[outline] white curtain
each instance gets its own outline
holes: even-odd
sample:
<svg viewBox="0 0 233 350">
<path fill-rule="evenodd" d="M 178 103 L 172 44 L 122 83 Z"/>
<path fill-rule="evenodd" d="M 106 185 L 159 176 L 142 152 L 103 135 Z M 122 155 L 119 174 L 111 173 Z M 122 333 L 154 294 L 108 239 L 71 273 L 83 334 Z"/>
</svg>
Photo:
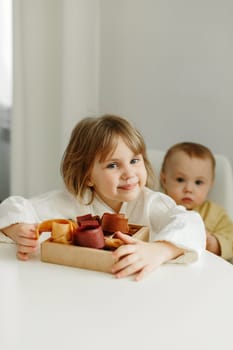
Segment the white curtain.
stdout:
<svg viewBox="0 0 233 350">
<path fill-rule="evenodd" d="M 13 110 L 11 160 L 11 193 L 26 196 L 31 196 L 62 186 L 59 171 L 60 160 L 71 130 L 76 122 L 85 115 L 98 112 L 98 18 L 99 0 L 15 0 L 13 4 L 14 20 L 13 19 L 14 39 Z"/>
<path fill-rule="evenodd" d="M 0 0 L 0 106 L 7 108 L 11 107 L 12 99 L 12 0 Z"/>
<path fill-rule="evenodd" d="M 10 149 L 10 145 L 9 141 L 10 137 L 10 120 L 12 100 L 12 0 L 0 0 L 0 201 L 6 198 L 9 194 L 9 183 L 10 163 L 9 159 Z"/>
</svg>

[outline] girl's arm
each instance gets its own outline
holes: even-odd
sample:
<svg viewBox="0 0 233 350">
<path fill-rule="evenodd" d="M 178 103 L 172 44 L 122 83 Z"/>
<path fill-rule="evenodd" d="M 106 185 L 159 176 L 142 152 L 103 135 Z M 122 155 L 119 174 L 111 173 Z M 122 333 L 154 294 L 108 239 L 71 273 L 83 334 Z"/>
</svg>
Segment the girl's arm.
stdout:
<svg viewBox="0 0 233 350">
<path fill-rule="evenodd" d="M 162 201 L 162 205 L 156 207 L 152 201 L 150 208 L 150 218 L 152 227 L 150 240 L 155 242 L 160 241 L 166 241 L 183 250 L 184 254 L 172 259 L 171 262 L 182 263 L 189 263 L 197 260 L 202 251 L 206 249 L 206 233 L 204 223 L 201 217 L 197 212 L 186 210 L 183 206 L 179 206 L 168 196 L 161 194 L 160 200 Z"/>
</svg>

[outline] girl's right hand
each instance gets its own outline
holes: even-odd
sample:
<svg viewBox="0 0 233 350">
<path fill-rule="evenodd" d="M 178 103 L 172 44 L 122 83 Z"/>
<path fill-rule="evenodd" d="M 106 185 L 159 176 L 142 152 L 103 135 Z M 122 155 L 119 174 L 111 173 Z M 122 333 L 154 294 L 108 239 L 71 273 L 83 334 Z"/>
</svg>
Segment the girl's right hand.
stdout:
<svg viewBox="0 0 233 350">
<path fill-rule="evenodd" d="M 17 224 L 11 225 L 1 230 L 5 234 L 14 241 L 17 245 L 17 256 L 20 260 L 24 260 L 24 261 L 29 259 L 29 255 L 37 250 L 38 245 L 38 241 L 36 233 L 36 229 L 37 225 L 35 224 L 29 224 L 21 223 Z"/>
</svg>

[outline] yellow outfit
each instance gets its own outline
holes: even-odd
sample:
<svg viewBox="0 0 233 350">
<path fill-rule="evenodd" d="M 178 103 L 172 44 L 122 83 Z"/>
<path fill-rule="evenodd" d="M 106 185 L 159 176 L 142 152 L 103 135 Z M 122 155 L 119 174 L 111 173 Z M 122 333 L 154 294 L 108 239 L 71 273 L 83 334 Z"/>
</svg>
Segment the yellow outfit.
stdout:
<svg viewBox="0 0 233 350">
<path fill-rule="evenodd" d="M 205 201 L 200 207 L 194 208 L 201 216 L 204 222 L 206 230 L 210 233 L 214 235 L 218 240 L 221 248 L 221 256 L 225 259 L 230 261 L 233 257 L 233 222 L 227 214 L 225 210 L 221 207 L 215 203 L 210 201 Z"/>
</svg>

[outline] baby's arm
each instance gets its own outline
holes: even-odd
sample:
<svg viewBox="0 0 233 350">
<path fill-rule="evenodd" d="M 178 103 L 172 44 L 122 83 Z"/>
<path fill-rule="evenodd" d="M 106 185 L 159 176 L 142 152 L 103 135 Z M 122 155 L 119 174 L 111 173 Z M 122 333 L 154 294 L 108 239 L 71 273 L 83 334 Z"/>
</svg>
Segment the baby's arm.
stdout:
<svg viewBox="0 0 233 350">
<path fill-rule="evenodd" d="M 229 224 L 224 226 L 224 228 L 222 224 L 215 227 L 215 229 L 210 233 L 206 233 L 207 237 L 206 244 L 206 249 L 218 255 L 227 260 L 231 260 L 233 257 L 233 222 L 229 220 Z M 216 246 L 217 244 L 218 248 Z"/>
<path fill-rule="evenodd" d="M 36 250 L 38 246 L 38 241 L 36 233 L 36 225 L 32 224 L 28 224 L 20 223 L 21 224 L 17 224 L 11 225 L 0 230 L 4 233 L 4 234 L 13 240 L 17 245 L 17 257 L 21 260 L 28 260 L 30 254 L 36 251 Z"/>
<path fill-rule="evenodd" d="M 227 260 L 231 260 L 233 257 L 233 221 L 223 208 L 214 203 L 212 203 L 211 211 L 209 211 L 208 216 L 204 220 L 206 227 L 206 249 L 218 255 Z"/>
<path fill-rule="evenodd" d="M 221 254 L 221 249 L 220 244 L 217 238 L 212 234 L 207 231 L 206 232 L 206 249 L 211 252 L 215 254 L 220 256 Z"/>
<path fill-rule="evenodd" d="M 112 272 L 119 278 L 128 276 L 136 273 L 136 281 L 140 280 L 150 272 L 152 271 L 162 264 L 183 254 L 184 250 L 179 248 L 172 244 L 168 242 L 163 241 L 159 241 L 150 243 L 141 241 L 129 236 L 119 232 L 118 231 L 117 235 L 120 239 L 124 241 L 125 245 L 120 246 L 117 250 L 113 252 L 113 256 L 116 260 L 116 261 L 112 268 Z"/>
</svg>

